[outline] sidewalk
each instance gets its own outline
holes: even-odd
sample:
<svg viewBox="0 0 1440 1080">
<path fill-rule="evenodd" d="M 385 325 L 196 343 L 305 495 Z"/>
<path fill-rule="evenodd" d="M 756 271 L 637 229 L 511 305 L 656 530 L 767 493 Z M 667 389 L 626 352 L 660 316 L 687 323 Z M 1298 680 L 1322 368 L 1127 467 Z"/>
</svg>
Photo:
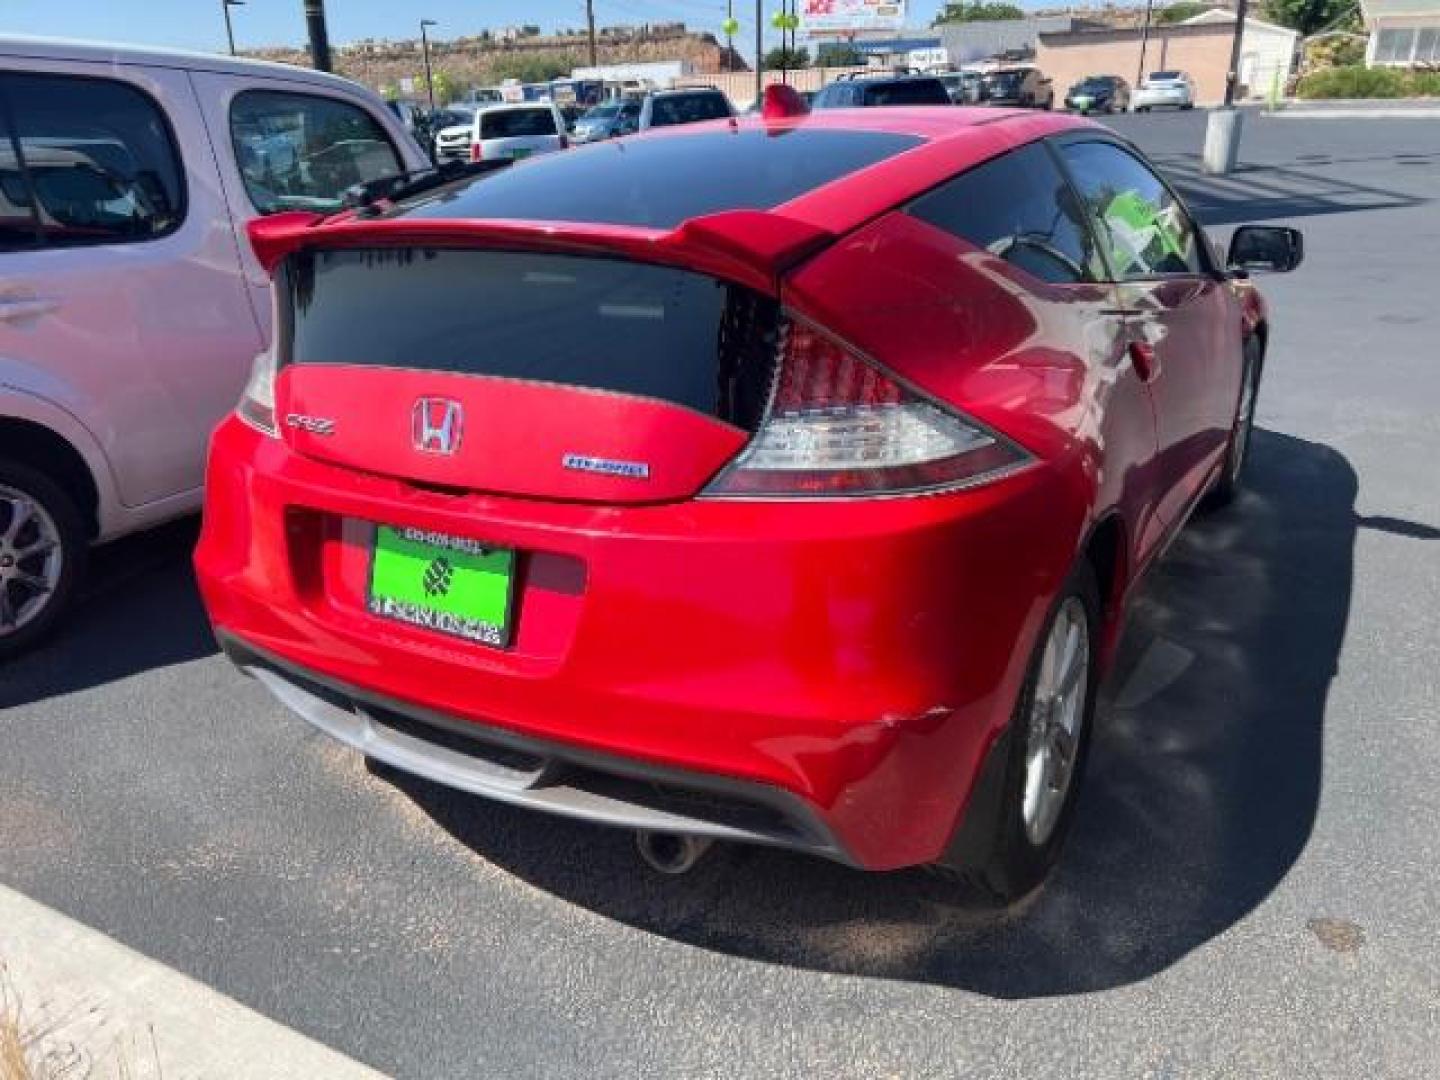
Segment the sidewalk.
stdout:
<svg viewBox="0 0 1440 1080">
<path fill-rule="evenodd" d="M 129 1080 L 254 1077 L 275 1080 L 372 1080 L 380 1074 L 99 933 L 0 885 L 0 1007 L 18 1015 L 21 1041 L 29 1041 L 28 1059 L 41 1065 L 35 1076 L 83 1077 L 93 1080 L 125 1077 Z"/>
<path fill-rule="evenodd" d="M 1440 98 L 1412 98 L 1408 99 L 1339 99 L 1309 100 L 1291 99 L 1283 102 L 1278 110 L 1261 109 L 1261 114 L 1269 118 L 1300 119 L 1440 119 Z"/>
</svg>

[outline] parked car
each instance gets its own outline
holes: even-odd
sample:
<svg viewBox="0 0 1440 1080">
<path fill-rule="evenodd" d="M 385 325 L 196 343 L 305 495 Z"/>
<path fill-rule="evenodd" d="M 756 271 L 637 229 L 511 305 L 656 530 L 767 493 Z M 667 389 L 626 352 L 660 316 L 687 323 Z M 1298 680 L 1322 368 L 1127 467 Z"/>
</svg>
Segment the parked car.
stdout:
<svg viewBox="0 0 1440 1080">
<path fill-rule="evenodd" d="M 431 128 L 434 132 L 435 160 L 439 163 L 469 160 L 474 139 L 474 126 L 476 113 L 483 105 L 471 103 L 455 103 L 436 111 L 431 120 Z"/>
<path fill-rule="evenodd" d="M 61 618 L 80 584 L 89 546 L 195 510 L 199 507 L 205 443 L 216 422 L 229 410 L 269 332 L 269 280 L 244 241 L 244 224 L 258 215 L 289 210 L 334 210 L 348 186 L 428 163 L 381 100 L 353 82 L 293 67 L 227 58 L 38 39 L 0 38 L 0 100 L 10 129 L 0 150 L 0 560 L 0 658 L 31 645 Z"/>
<path fill-rule="evenodd" d="M 835 108 L 936 105 L 950 105 L 952 101 L 944 83 L 934 75 L 888 74 L 872 75 L 861 73 L 838 79 L 821 88 L 814 97 L 812 107 L 817 110 Z"/>
<path fill-rule="evenodd" d="M 488 161 L 500 159 L 520 159 L 567 148 L 569 143 L 562 114 L 554 103 L 486 104 L 477 111 L 472 126 L 469 159 L 473 161 Z"/>
<path fill-rule="evenodd" d="M 601 141 L 637 131 L 640 113 L 640 103 L 636 101 L 611 101 L 594 106 L 577 121 L 573 134 L 576 144 Z"/>
<path fill-rule="evenodd" d="M 945 87 L 952 103 L 958 105 L 976 104 L 980 99 L 980 73 L 976 71 L 943 72 L 936 75 Z"/>
<path fill-rule="evenodd" d="M 646 95 L 641 105 L 637 128 L 642 131 L 660 127 L 673 126 L 733 117 L 736 112 L 723 91 L 711 88 L 694 88 L 653 92 Z"/>
<path fill-rule="evenodd" d="M 1135 112 L 1147 112 L 1156 107 L 1169 107 L 1185 110 L 1193 109 L 1195 102 L 1195 85 L 1193 80 L 1186 72 L 1174 70 L 1153 73 L 1147 76 L 1133 94 L 1132 103 Z"/>
<path fill-rule="evenodd" d="M 1122 77 L 1111 75 L 1098 75 L 1085 78 L 1070 88 L 1064 100 L 1064 108 L 1084 114 L 1095 112 L 1111 113 L 1128 111 L 1130 102 L 1130 87 Z"/>
<path fill-rule="evenodd" d="M 948 108 L 714 123 L 549 157 L 387 203 L 385 214 L 328 222 L 277 220 L 258 237 L 286 327 L 212 443 L 205 524 L 195 561 L 202 594 L 223 650 L 311 724 L 383 763 L 474 794 L 640 832 L 642 854 L 660 869 L 684 870 L 710 837 L 781 845 L 876 870 L 928 863 L 966 870 L 1005 900 L 1032 890 L 1055 859 L 1075 807 L 1097 696 L 1138 581 L 1206 494 L 1225 498 L 1240 484 L 1269 331 L 1265 305 L 1243 270 L 1223 265 L 1173 190 L 1131 145 L 1094 122 L 1061 115 L 1015 124 Z M 1240 228 L 1232 261 L 1283 271 L 1299 262 L 1299 235 L 1284 228 Z"/>
<path fill-rule="evenodd" d="M 1014 106 L 1049 110 L 1053 107 L 1054 93 L 1052 80 L 1032 66 L 1002 68 L 982 73 L 980 83 L 980 98 L 985 104 L 1000 106 Z"/>
</svg>

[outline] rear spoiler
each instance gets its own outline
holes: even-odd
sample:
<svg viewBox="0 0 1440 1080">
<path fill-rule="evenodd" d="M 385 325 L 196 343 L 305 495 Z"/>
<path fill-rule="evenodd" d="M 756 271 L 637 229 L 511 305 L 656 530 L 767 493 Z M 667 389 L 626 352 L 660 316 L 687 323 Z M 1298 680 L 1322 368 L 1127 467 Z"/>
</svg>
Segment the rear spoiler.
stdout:
<svg viewBox="0 0 1440 1080">
<path fill-rule="evenodd" d="M 350 213 L 330 217 L 306 212 L 289 212 L 251 220 L 247 228 L 251 246 L 268 275 L 289 254 L 304 248 L 340 248 L 406 246 L 456 247 L 477 246 L 565 254 L 609 255 L 679 267 L 723 278 L 766 292 L 775 293 L 780 275 L 834 241 L 835 235 L 812 224 L 761 210 L 735 210 L 688 219 L 672 231 L 606 224 L 498 219 L 366 218 Z"/>
</svg>

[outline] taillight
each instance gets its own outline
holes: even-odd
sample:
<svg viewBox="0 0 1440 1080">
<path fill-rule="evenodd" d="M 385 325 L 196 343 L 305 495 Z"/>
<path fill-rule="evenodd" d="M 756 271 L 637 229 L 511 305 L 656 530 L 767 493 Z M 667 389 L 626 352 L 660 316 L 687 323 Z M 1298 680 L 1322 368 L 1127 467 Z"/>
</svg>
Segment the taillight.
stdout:
<svg viewBox="0 0 1440 1080">
<path fill-rule="evenodd" d="M 1011 470 L 1029 460 L 1023 449 L 903 384 L 888 373 L 809 323 L 786 317 L 781 323 L 775 380 L 766 414 L 748 447 L 706 489 L 707 496 L 833 497 L 916 493 L 973 484 Z"/>
<path fill-rule="evenodd" d="M 275 411 L 275 383 L 277 368 L 274 344 L 254 358 L 250 375 L 236 410 L 238 416 L 249 425 L 267 435 L 276 436 L 278 432 Z"/>
<path fill-rule="evenodd" d="M 483 160 L 483 145 L 479 142 L 472 142 L 470 149 L 470 162 L 479 162 Z"/>
</svg>

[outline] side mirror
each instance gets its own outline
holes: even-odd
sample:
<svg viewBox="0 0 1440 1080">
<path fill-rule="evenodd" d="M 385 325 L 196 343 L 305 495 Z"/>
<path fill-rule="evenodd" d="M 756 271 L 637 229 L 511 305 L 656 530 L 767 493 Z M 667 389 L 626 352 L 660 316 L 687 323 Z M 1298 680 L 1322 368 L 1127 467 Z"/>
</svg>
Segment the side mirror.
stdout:
<svg viewBox="0 0 1440 1080">
<path fill-rule="evenodd" d="M 1236 229 L 1231 240 L 1226 264 L 1232 269 L 1288 272 L 1299 266 L 1303 259 L 1304 250 L 1302 234 L 1294 228 L 1269 226 L 1243 225 Z"/>
</svg>

